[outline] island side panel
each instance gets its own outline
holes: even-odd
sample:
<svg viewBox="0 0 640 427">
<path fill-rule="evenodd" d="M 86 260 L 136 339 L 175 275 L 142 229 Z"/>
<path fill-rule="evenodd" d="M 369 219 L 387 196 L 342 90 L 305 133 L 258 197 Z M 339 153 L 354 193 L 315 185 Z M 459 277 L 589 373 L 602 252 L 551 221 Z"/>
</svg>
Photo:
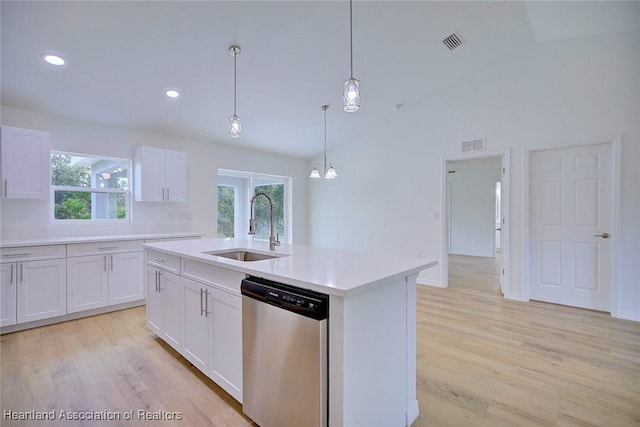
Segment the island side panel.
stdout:
<svg viewBox="0 0 640 427">
<path fill-rule="evenodd" d="M 389 281 L 373 288 L 344 298 L 341 313 L 342 319 L 329 318 L 334 327 L 340 327 L 333 322 L 341 322 L 342 342 L 330 342 L 330 395 L 330 426 L 335 427 L 341 426 L 402 427 L 406 425 L 408 416 L 407 395 L 408 372 L 407 325 L 407 278 L 401 277 Z M 336 363 L 341 356 L 342 362 L 341 384 L 333 384 L 332 381 L 339 381 Z M 337 393 L 340 386 L 342 387 L 342 399 L 331 393 Z M 411 381 L 415 388 L 415 376 Z M 330 314 L 332 317 L 334 313 L 333 307 Z M 336 332 L 333 338 L 339 338 Z"/>
<path fill-rule="evenodd" d="M 409 426 L 416 420 L 419 415 L 419 409 L 417 397 L 417 307 L 416 282 L 418 274 L 405 277 L 406 283 L 406 297 L 407 305 L 406 316 L 407 338 L 407 352 L 406 356 L 407 376 L 406 388 L 407 392 L 407 416 L 406 425 Z"/>
<path fill-rule="evenodd" d="M 329 351 L 328 364 L 329 376 L 328 380 L 329 396 L 328 400 L 329 416 L 328 415 L 329 426 L 336 427 L 340 427 L 344 426 L 343 419 L 344 410 L 343 405 L 344 374 L 343 376 L 344 346 L 344 335 L 343 331 L 344 311 L 344 298 L 330 294 L 329 307 L 329 322 L 328 341 Z"/>
</svg>

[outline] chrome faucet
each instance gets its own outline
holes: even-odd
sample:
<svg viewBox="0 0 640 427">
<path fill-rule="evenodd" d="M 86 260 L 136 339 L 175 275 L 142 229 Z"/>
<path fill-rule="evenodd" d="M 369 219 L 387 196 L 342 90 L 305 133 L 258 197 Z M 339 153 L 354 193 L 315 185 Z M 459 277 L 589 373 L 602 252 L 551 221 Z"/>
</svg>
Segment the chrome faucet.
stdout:
<svg viewBox="0 0 640 427">
<path fill-rule="evenodd" d="M 267 193 L 262 192 L 258 192 L 250 199 L 250 213 L 251 213 L 249 225 L 249 235 L 255 235 L 256 233 L 255 227 L 254 212 L 253 208 L 255 199 L 259 196 L 263 196 L 267 198 L 270 206 L 270 229 L 269 246 L 269 250 L 275 251 L 275 247 L 280 245 L 278 233 L 274 235 L 274 206 L 273 202 L 271 198 Z"/>
</svg>

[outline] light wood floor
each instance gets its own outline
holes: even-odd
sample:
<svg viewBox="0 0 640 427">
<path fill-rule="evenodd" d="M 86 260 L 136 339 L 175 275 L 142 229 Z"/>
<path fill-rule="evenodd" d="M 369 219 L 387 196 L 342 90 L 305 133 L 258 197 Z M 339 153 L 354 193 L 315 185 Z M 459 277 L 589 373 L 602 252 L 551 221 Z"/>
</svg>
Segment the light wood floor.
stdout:
<svg viewBox="0 0 640 427">
<path fill-rule="evenodd" d="M 421 414 L 412 427 L 441 426 L 615 426 L 640 425 L 640 323 L 610 318 L 608 314 L 535 302 L 525 303 L 503 300 L 496 288 L 483 290 L 481 273 L 463 273 L 449 289 L 422 287 L 418 288 L 418 397 Z M 164 426 L 251 426 L 251 422 L 242 415 L 240 405 L 146 329 L 145 312 L 142 307 L 1 336 L 1 408 L 17 411 L 129 411 L 176 411 L 182 413 L 183 421 L 113 422 L 60 422 L 56 425 L 101 426 L 135 425 Z M 1 426 L 53 425 L 48 422 L 38 423 L 0 419 Z M 484 268 L 473 264 L 473 259 L 464 259 L 471 271 Z"/>
</svg>

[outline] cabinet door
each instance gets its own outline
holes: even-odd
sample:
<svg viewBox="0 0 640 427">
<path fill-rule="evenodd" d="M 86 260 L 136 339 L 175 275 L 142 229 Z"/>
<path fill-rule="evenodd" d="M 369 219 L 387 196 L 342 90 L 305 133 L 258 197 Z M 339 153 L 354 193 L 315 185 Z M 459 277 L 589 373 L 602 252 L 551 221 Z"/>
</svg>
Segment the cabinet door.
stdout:
<svg viewBox="0 0 640 427">
<path fill-rule="evenodd" d="M 242 330 L 241 297 L 213 288 L 210 296 L 212 321 L 211 325 L 211 353 L 209 375 L 213 380 L 242 404 Z"/>
<path fill-rule="evenodd" d="M 16 263 L 6 263 L 4 264 L 0 264 L 0 326 L 6 326 L 16 324 Z"/>
<path fill-rule="evenodd" d="M 165 173 L 166 201 L 173 202 L 186 202 L 187 182 L 187 172 L 186 153 L 179 151 L 169 150 L 165 150 Z"/>
<path fill-rule="evenodd" d="M 67 265 L 68 276 L 67 287 L 67 311 L 70 313 L 106 306 L 108 303 L 108 260 L 107 255 L 94 255 L 81 257 L 67 258 Z"/>
<path fill-rule="evenodd" d="M 184 357 L 200 370 L 205 373 L 207 368 L 209 353 L 209 328 L 208 324 L 209 320 L 205 313 L 206 307 L 206 295 L 203 291 L 210 289 L 191 280 L 182 278 L 183 305 L 182 309 L 183 323 L 183 344 L 182 353 Z"/>
<path fill-rule="evenodd" d="M 147 325 L 156 335 L 161 336 L 162 316 L 162 295 L 160 291 L 158 274 L 159 270 L 148 265 L 146 268 L 145 280 L 146 288 L 146 309 Z"/>
<path fill-rule="evenodd" d="M 49 198 L 50 167 L 49 134 L 45 132 L 3 126 L 1 130 L 2 172 L 2 198 L 40 199 L 45 200 Z"/>
<path fill-rule="evenodd" d="M 143 146 L 137 149 L 135 163 L 135 201 L 164 201 L 165 197 L 165 180 L 164 157 L 164 149 Z"/>
<path fill-rule="evenodd" d="M 179 352 L 181 351 L 182 337 L 182 296 L 180 276 L 175 274 L 160 270 L 160 291 L 162 295 L 162 331 L 161 338 Z"/>
<path fill-rule="evenodd" d="M 129 253 L 121 253 L 109 255 L 109 293 L 108 298 L 109 304 L 116 304 L 140 300 L 144 298 L 144 290 L 142 264 L 143 252 L 131 252 Z"/>
<path fill-rule="evenodd" d="M 17 288 L 17 323 L 26 322 L 58 316 L 66 314 L 66 260 L 52 260 L 23 262 L 17 264 L 18 283 Z"/>
</svg>

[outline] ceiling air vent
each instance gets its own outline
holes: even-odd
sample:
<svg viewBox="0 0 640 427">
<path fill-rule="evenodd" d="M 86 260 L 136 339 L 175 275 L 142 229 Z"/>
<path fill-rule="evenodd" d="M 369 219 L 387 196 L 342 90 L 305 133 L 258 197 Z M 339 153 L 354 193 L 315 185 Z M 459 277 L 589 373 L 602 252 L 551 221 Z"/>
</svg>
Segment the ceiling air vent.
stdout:
<svg viewBox="0 0 640 427">
<path fill-rule="evenodd" d="M 482 139 L 478 139 L 467 141 L 463 141 L 461 144 L 461 150 L 463 153 L 467 152 L 484 151 L 485 149 L 485 140 L 484 138 Z"/>
<path fill-rule="evenodd" d="M 447 47 L 449 50 L 453 50 L 458 47 L 462 45 L 465 41 L 457 31 L 449 36 L 444 39 L 443 42 Z"/>
</svg>

